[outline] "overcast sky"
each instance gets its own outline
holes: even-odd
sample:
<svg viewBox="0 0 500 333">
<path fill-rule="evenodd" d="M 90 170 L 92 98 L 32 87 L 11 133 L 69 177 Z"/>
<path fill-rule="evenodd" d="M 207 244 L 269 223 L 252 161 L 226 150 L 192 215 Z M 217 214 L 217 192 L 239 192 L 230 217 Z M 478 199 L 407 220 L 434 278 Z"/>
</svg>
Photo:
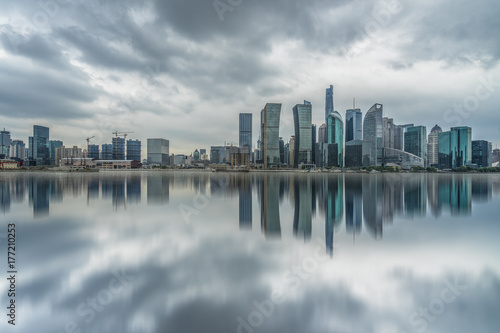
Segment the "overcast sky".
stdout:
<svg viewBox="0 0 500 333">
<path fill-rule="evenodd" d="M 292 107 L 306 99 L 313 103 L 313 122 L 320 126 L 324 119 L 325 89 L 332 83 L 335 88 L 335 109 L 345 117 L 345 110 L 352 107 L 354 96 L 364 114 L 373 103 L 384 104 L 384 113 L 398 124 L 414 123 L 427 126 L 428 132 L 437 123 L 446 131 L 452 126 L 467 125 L 473 127 L 473 139 L 485 139 L 500 147 L 500 62 L 500 3 L 496 0 L 474 2 L 463 0 L 379 1 L 367 0 L 347 1 L 317 0 L 169 0 L 43 0 L 39 1 L 3 1 L 0 5 L 0 127 L 11 131 L 13 139 L 27 140 L 34 124 L 49 126 L 51 139 L 63 139 L 66 146 L 86 146 L 85 136 L 96 136 L 92 143 L 111 143 L 112 131 L 133 131 L 129 138 L 145 141 L 149 137 L 162 137 L 170 140 L 171 152 L 188 154 L 197 149 L 232 142 L 238 145 L 238 113 L 253 112 L 253 144 L 258 140 L 260 111 L 267 102 L 283 103 L 280 135 L 287 140 L 293 133 Z"/>
</svg>

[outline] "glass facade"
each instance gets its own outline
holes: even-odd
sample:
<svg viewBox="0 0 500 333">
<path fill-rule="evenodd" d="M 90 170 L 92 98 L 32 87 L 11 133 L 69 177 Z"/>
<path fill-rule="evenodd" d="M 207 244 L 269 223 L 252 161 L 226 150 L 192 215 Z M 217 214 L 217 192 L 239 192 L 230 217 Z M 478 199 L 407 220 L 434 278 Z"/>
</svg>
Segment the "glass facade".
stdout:
<svg viewBox="0 0 500 333">
<path fill-rule="evenodd" d="M 442 132 L 438 134 L 438 167 L 441 169 L 452 169 L 457 167 L 456 163 L 456 159 L 454 157 L 456 151 L 458 151 L 458 147 L 457 132 L 453 131 L 449 131 L 447 132 Z"/>
<path fill-rule="evenodd" d="M 438 150 L 439 144 L 438 146 L 439 141 L 438 139 L 439 135 L 442 131 L 441 126 L 440 128 L 437 124 L 431 131 L 432 132 L 428 135 L 427 152 L 427 166 L 434 167 L 438 167 L 439 165 L 439 157 Z"/>
<path fill-rule="evenodd" d="M 261 114 L 261 130 L 262 136 L 263 156 L 264 167 L 267 168 L 271 166 L 280 166 L 279 139 L 279 129 L 281 110 L 281 104 L 277 103 L 268 103 L 262 111 Z"/>
<path fill-rule="evenodd" d="M 127 140 L 127 160 L 133 160 L 141 162 L 142 161 L 141 156 L 141 141 L 137 140 Z"/>
<path fill-rule="evenodd" d="M 472 164 L 472 129 L 469 127 L 455 127 L 450 130 L 457 133 L 457 150 L 454 157 L 456 162 L 455 163 L 457 167 L 466 166 Z"/>
<path fill-rule="evenodd" d="M 88 157 L 94 159 L 99 159 L 99 146 L 94 144 L 90 144 L 88 147 Z"/>
<path fill-rule="evenodd" d="M 125 139 L 116 137 L 112 139 L 113 151 L 113 160 L 125 160 Z"/>
<path fill-rule="evenodd" d="M 364 166 L 381 166 L 382 164 L 383 131 L 383 104 L 374 104 L 368 111 L 365 116 L 363 126 L 363 137 L 370 145 L 370 150 L 367 154 L 363 156 Z"/>
<path fill-rule="evenodd" d="M 111 144 L 102 144 L 101 156 L 101 160 L 113 160 L 113 145 Z"/>
<path fill-rule="evenodd" d="M 343 150 L 344 144 L 343 145 L 344 133 L 344 124 L 341 115 L 336 111 L 335 111 L 329 115 L 327 121 L 327 140 L 328 144 L 337 144 L 337 157 L 333 162 L 332 166 L 343 167 L 344 163 L 344 154 Z"/>
<path fill-rule="evenodd" d="M 29 159 L 31 165 L 50 165 L 51 163 L 49 147 L 49 128 L 44 126 L 34 125 L 33 128 L 33 136 L 29 138 Z"/>
<path fill-rule="evenodd" d="M 239 116 L 239 147 L 246 147 L 251 148 L 252 146 L 252 114 L 250 113 L 240 113 Z"/>
<path fill-rule="evenodd" d="M 334 90 L 333 85 L 330 85 L 330 88 L 327 88 L 326 91 L 325 111 L 325 123 L 327 123 L 328 115 L 334 112 L 334 106 L 333 95 L 334 93 L 333 88 Z"/>
<path fill-rule="evenodd" d="M 404 135 L 404 151 L 417 156 L 426 160 L 427 150 L 427 134 L 425 126 L 416 126 L 412 127 L 408 127 Z"/>
<path fill-rule="evenodd" d="M 63 146 L 63 142 L 59 140 L 52 140 L 50 141 L 49 142 L 49 151 L 51 163 L 51 165 L 56 165 L 60 162 L 58 161 L 56 161 L 56 150 L 57 148 L 61 148 Z"/>
<path fill-rule="evenodd" d="M 312 113 L 312 105 L 303 104 L 301 105 L 296 105 L 293 110 L 295 129 L 294 154 L 294 167 L 297 168 L 301 164 L 312 164 L 312 125 L 311 121 Z"/>
<path fill-rule="evenodd" d="M 491 167 L 492 163 L 492 143 L 482 140 L 472 141 L 472 163 L 480 167 Z"/>
<path fill-rule="evenodd" d="M 346 112 L 346 130 L 345 141 L 346 143 L 353 140 L 362 140 L 362 113 L 360 109 L 348 109 Z"/>
<path fill-rule="evenodd" d="M 5 130 L 1 131 L 0 132 L 0 155 L 4 158 L 9 158 L 10 156 L 10 147 L 12 142 L 10 132 Z"/>
<path fill-rule="evenodd" d="M 312 163 L 315 164 L 316 162 L 316 153 L 315 155 L 316 150 L 315 148 L 317 140 L 316 138 L 317 132 L 317 128 L 315 124 L 312 124 L 311 130 L 312 130 L 311 138 L 312 138 L 312 158 Z"/>
</svg>

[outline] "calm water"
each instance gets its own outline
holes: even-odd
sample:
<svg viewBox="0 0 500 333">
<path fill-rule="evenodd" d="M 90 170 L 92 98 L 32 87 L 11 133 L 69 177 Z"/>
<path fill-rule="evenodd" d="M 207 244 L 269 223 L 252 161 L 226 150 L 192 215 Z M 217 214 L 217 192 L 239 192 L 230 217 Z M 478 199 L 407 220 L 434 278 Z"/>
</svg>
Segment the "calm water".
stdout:
<svg viewBox="0 0 500 333">
<path fill-rule="evenodd" d="M 1 278 L 1 332 L 246 332 L 397 332 L 500 332 L 500 175 L 460 175 L 392 174 L 386 175 L 328 174 L 237 174 L 138 172 L 103 172 L 95 174 L 0 173 L 0 205 L 2 220 L 0 227 L 0 275 L 7 276 L 6 244 L 7 224 L 16 223 L 17 305 L 16 327 L 7 324 L 8 280 Z"/>
</svg>

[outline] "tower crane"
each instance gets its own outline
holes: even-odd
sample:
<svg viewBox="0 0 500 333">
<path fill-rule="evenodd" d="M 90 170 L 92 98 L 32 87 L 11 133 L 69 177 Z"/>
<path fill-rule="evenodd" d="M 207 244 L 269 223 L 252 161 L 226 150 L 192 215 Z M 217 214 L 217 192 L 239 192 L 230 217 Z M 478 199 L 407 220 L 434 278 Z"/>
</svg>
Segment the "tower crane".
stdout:
<svg viewBox="0 0 500 333">
<path fill-rule="evenodd" d="M 120 132 L 116 131 L 111 134 L 114 134 L 118 139 L 118 136 L 122 136 L 124 137 L 124 141 L 126 141 L 126 137 L 129 136 L 127 135 L 135 132 Z M 118 142 L 116 142 L 114 156 L 116 159 L 117 155 Z"/>
</svg>

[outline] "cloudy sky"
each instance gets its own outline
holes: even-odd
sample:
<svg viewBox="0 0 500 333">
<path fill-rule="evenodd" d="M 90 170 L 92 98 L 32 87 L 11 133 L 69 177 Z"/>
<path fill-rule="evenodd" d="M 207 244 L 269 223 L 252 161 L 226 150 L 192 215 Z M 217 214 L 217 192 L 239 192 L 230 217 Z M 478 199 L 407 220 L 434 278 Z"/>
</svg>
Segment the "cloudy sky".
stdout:
<svg viewBox="0 0 500 333">
<path fill-rule="evenodd" d="M 145 140 L 149 137 L 169 138 L 172 153 L 189 153 L 196 149 L 238 141 L 238 113 L 253 112 L 254 142 L 258 139 L 259 112 L 267 102 L 283 103 L 280 135 L 287 139 L 293 134 L 292 107 L 306 99 L 313 103 L 313 122 L 320 125 L 324 117 L 325 89 L 332 83 L 335 87 L 335 107 L 343 116 L 356 97 L 356 105 L 364 112 L 375 103 L 384 103 L 384 113 L 398 124 L 412 123 L 426 125 L 428 130 L 437 123 L 445 130 L 460 124 L 473 127 L 473 139 L 485 139 L 500 147 L 500 71 L 499 61 L 500 3 L 495 0 L 483 0 L 478 3 L 464 0 L 356 0 L 352 1 L 312 0 L 117 0 L 2 1 L 0 8 L 0 126 L 12 131 L 12 138 L 27 140 L 34 124 L 50 126 L 52 139 L 63 139 L 66 145 L 86 146 L 85 137 L 96 136 L 93 143 L 110 143 L 113 131 L 133 131 L 129 138 Z"/>
</svg>

